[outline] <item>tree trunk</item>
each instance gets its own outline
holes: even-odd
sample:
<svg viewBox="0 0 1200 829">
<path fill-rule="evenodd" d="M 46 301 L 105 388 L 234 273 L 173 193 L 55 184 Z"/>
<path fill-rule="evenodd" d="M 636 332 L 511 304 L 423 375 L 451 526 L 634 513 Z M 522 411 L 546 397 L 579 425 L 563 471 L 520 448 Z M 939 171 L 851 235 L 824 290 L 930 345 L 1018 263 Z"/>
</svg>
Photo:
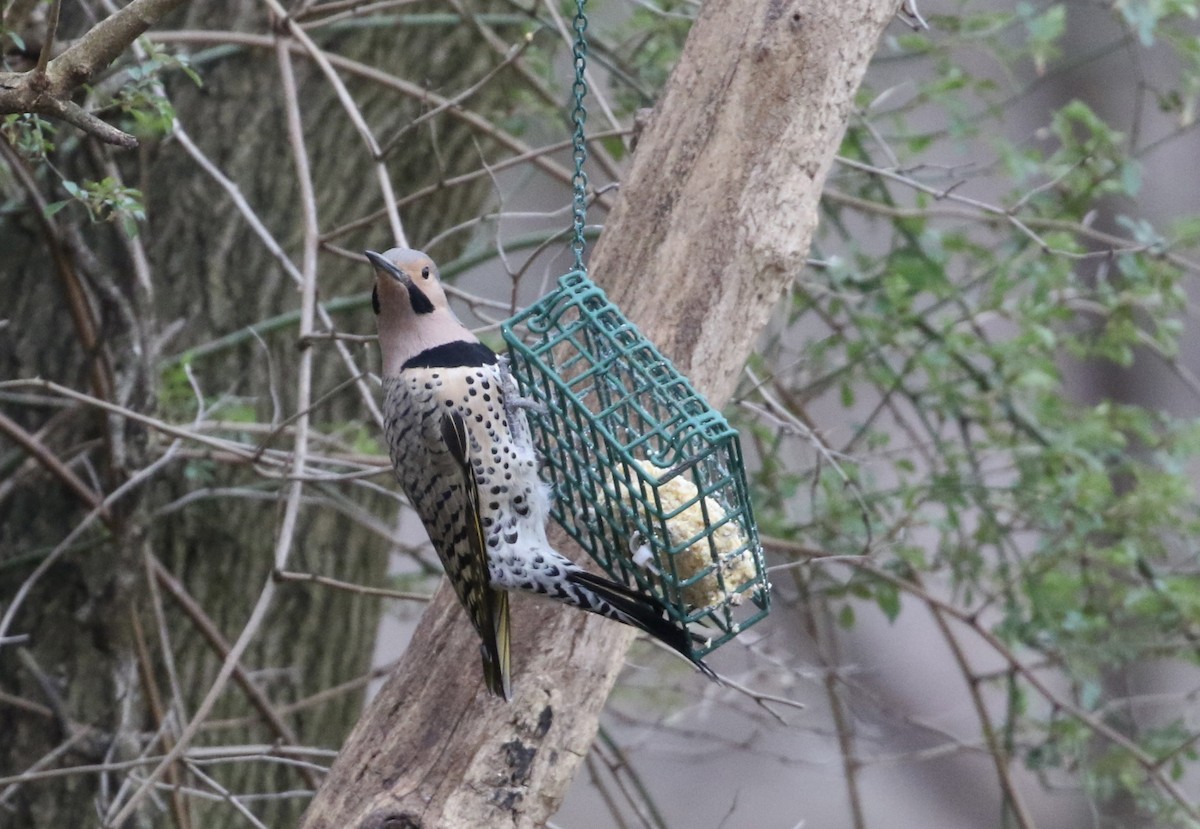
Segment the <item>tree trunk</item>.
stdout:
<svg viewBox="0 0 1200 829">
<path fill-rule="evenodd" d="M 802 268 L 816 220 L 819 194 L 849 117 L 854 95 L 883 28 L 898 8 L 896 0 L 826 3 L 809 0 L 725 0 L 705 4 L 640 145 L 591 266 L 597 279 L 632 319 L 678 363 L 714 404 L 724 405 L 763 324 L 788 281 Z M 514 601 L 514 701 L 508 705 L 487 696 L 479 679 L 477 639 L 445 587 L 427 610 L 400 665 L 359 722 L 301 824 L 307 829 L 389 827 L 540 826 L 553 814 L 595 734 L 597 719 L 633 635 L 627 628 L 535 601 Z"/>
</svg>

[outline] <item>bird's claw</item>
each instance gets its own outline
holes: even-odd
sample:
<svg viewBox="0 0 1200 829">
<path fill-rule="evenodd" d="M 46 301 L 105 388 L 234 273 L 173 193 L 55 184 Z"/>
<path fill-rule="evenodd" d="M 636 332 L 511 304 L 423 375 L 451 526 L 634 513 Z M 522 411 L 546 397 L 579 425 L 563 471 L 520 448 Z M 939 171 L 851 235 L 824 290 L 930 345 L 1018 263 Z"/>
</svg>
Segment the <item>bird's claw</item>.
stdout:
<svg viewBox="0 0 1200 829">
<path fill-rule="evenodd" d="M 629 549 L 631 556 L 631 560 L 635 565 L 656 575 L 661 575 L 656 565 L 653 550 L 640 534 L 636 532 L 629 539 Z"/>
</svg>

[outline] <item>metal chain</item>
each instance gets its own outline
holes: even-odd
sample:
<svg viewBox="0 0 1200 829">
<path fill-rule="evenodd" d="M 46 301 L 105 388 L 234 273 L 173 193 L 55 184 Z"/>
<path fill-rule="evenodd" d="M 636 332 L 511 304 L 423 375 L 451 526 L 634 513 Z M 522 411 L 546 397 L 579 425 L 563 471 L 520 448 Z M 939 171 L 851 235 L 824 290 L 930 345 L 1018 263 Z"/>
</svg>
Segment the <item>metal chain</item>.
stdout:
<svg viewBox="0 0 1200 829">
<path fill-rule="evenodd" d="M 574 29 L 576 37 L 573 50 L 575 77 L 573 88 L 574 106 L 572 117 L 575 129 L 573 146 L 574 172 L 572 181 L 573 191 L 573 239 L 571 244 L 575 260 L 575 269 L 586 272 L 583 257 L 585 246 L 585 232 L 588 179 L 584 166 L 587 156 L 585 129 L 587 113 L 583 102 L 588 91 L 585 74 L 587 51 L 586 31 L 588 23 L 585 11 L 586 0 L 577 0 L 577 12 L 574 19 Z"/>
</svg>

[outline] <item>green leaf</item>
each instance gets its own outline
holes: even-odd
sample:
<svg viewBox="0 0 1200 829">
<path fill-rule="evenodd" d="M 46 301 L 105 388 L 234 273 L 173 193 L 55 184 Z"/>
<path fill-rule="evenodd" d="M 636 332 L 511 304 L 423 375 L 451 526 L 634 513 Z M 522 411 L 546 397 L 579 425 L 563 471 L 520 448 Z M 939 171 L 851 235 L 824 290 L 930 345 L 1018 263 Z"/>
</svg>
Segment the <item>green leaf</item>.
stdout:
<svg viewBox="0 0 1200 829">
<path fill-rule="evenodd" d="M 839 610 L 837 616 L 837 621 L 840 627 L 844 629 L 852 629 L 855 623 L 855 613 L 852 605 L 848 604 L 843 604 Z"/>
<path fill-rule="evenodd" d="M 889 621 L 894 623 L 899 614 L 901 606 L 900 595 L 895 586 L 887 582 L 879 582 L 874 590 L 876 602 Z"/>
</svg>

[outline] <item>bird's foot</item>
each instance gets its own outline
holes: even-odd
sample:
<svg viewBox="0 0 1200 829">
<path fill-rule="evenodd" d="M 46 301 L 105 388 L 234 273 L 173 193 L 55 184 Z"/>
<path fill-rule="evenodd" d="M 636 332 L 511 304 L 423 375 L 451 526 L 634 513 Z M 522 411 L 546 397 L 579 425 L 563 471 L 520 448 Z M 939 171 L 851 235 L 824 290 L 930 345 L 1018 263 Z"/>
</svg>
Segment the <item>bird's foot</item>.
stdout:
<svg viewBox="0 0 1200 829">
<path fill-rule="evenodd" d="M 629 549 L 632 561 L 635 565 L 656 575 L 660 575 L 660 571 L 656 565 L 653 550 L 640 533 L 635 532 L 629 539 Z"/>
</svg>

